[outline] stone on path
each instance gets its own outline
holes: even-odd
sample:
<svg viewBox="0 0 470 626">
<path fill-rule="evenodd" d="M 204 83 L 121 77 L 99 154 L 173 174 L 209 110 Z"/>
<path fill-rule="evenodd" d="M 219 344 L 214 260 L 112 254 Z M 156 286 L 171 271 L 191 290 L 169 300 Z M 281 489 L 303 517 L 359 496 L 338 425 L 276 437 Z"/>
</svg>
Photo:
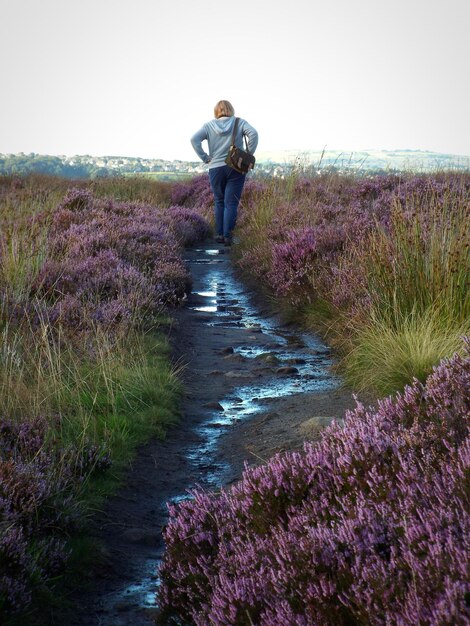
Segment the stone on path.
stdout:
<svg viewBox="0 0 470 626">
<path fill-rule="evenodd" d="M 334 418 L 327 416 L 314 416 L 302 422 L 298 425 L 298 429 L 301 434 L 305 439 L 310 440 L 315 440 L 319 439 L 321 431 L 325 428 L 331 423 Z"/>
</svg>

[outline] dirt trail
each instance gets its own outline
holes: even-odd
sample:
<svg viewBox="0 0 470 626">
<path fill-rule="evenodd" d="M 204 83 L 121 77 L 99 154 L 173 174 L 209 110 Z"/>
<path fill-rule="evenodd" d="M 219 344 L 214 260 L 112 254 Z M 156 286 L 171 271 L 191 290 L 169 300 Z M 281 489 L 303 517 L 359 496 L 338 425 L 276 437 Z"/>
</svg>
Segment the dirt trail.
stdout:
<svg viewBox="0 0 470 626">
<path fill-rule="evenodd" d="M 282 325 L 279 320 L 260 308 L 234 274 L 228 249 L 214 245 L 186 251 L 193 278 L 193 291 L 186 305 L 176 313 L 173 334 L 175 360 L 185 365 L 183 376 L 186 391 L 180 424 L 169 431 L 165 441 L 153 441 L 141 448 L 128 474 L 126 487 L 106 504 L 106 509 L 95 519 L 94 532 L 107 551 L 106 561 L 93 572 L 84 573 L 84 587 L 72 598 L 73 610 L 51 616 L 50 623 L 65 626 L 142 626 L 150 624 L 158 611 L 154 592 L 157 585 L 156 568 L 163 551 L 161 532 L 166 522 L 166 503 L 187 497 L 187 491 L 196 484 L 215 489 L 240 477 L 244 463 L 257 464 L 279 450 L 300 447 L 304 439 L 315 437 L 321 428 L 354 404 L 350 392 L 340 390 L 339 381 L 328 371 L 332 363 L 329 349 L 317 338 Z"/>
</svg>

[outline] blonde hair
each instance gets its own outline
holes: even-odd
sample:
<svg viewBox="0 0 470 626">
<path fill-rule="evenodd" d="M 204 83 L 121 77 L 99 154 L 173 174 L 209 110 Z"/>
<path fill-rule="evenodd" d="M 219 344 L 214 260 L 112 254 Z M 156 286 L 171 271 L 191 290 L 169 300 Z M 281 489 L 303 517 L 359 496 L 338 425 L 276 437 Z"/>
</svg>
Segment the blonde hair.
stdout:
<svg viewBox="0 0 470 626">
<path fill-rule="evenodd" d="M 234 109 L 232 105 L 229 101 L 225 100 L 221 100 L 215 105 L 214 110 L 214 115 L 216 119 L 221 117 L 226 116 L 230 117 L 234 115 Z"/>
</svg>

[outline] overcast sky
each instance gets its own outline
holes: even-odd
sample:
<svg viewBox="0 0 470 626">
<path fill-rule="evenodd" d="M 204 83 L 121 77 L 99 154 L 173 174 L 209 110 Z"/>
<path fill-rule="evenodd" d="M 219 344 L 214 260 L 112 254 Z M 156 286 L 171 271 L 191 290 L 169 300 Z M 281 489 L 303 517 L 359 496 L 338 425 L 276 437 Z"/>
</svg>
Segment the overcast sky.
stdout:
<svg viewBox="0 0 470 626">
<path fill-rule="evenodd" d="M 196 160 L 188 139 L 204 122 L 213 117 L 213 105 L 220 99 L 230 99 L 238 115 L 248 120 L 260 133 L 259 152 L 281 149 L 305 150 L 422 149 L 470 156 L 470 0 L 242 0 L 232 1 L 213 0 L 0 0 L 0 151 L 51 154 L 117 155 Z"/>
</svg>

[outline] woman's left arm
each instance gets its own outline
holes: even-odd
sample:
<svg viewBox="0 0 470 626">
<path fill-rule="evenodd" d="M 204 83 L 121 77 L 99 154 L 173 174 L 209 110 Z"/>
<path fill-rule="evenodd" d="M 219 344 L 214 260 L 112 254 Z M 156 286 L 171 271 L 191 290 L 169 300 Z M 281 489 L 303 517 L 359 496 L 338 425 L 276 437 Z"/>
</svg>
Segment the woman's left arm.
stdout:
<svg viewBox="0 0 470 626">
<path fill-rule="evenodd" d="M 258 134 L 256 130 L 245 120 L 243 120 L 242 128 L 242 132 L 247 138 L 248 147 L 248 151 L 253 155 L 258 145 Z"/>
</svg>

